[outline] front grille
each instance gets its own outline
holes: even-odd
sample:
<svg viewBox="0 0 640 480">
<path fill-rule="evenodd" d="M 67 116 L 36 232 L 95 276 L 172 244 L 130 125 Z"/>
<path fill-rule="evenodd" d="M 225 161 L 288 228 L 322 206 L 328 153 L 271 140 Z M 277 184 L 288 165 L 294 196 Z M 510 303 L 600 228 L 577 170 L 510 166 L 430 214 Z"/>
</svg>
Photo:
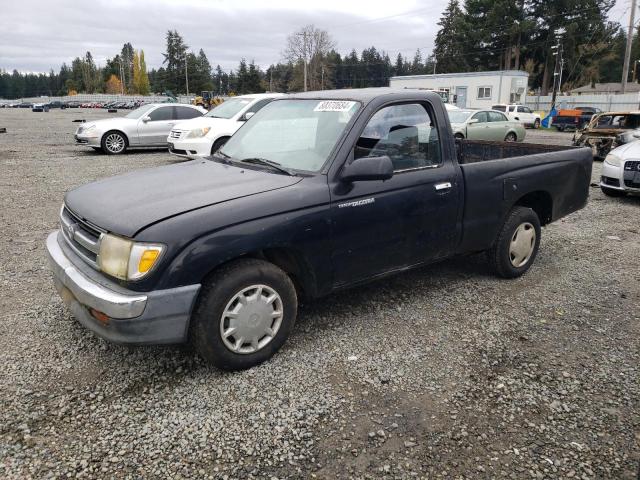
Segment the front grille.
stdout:
<svg viewBox="0 0 640 480">
<path fill-rule="evenodd" d="M 77 254 L 93 267 L 98 269 L 97 262 L 97 257 L 99 250 L 100 237 L 103 231 L 83 220 L 79 217 L 71 212 L 65 205 L 60 213 L 61 230 L 67 243 L 72 249 Z"/>
<path fill-rule="evenodd" d="M 182 131 L 178 130 L 172 130 L 169 135 L 171 139 L 180 139 L 183 133 Z"/>
<path fill-rule="evenodd" d="M 626 161 L 624 165 L 624 170 L 627 171 L 640 171 L 640 161 Z"/>
<path fill-rule="evenodd" d="M 608 185 L 618 187 L 620 187 L 620 183 L 619 179 L 612 178 L 610 177 L 602 176 L 601 179 L 602 183 Z"/>
</svg>

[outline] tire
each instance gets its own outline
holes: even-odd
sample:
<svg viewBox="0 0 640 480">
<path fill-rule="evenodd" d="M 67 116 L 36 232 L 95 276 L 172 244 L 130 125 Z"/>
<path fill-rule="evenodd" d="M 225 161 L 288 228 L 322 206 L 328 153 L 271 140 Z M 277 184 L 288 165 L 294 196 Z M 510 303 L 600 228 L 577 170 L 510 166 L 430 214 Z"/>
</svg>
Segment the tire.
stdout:
<svg viewBox="0 0 640 480">
<path fill-rule="evenodd" d="M 271 263 L 257 259 L 242 259 L 227 264 L 215 272 L 204 282 L 192 317 L 189 334 L 190 341 L 200 356 L 218 368 L 231 371 L 251 368 L 271 358 L 284 344 L 293 328 L 297 314 L 297 294 L 293 283 L 285 272 Z M 222 333 L 233 329 L 256 340 L 252 343 L 237 337 L 235 331 L 226 336 Z M 275 292 L 276 299 L 269 301 Z M 280 311 L 280 317 L 273 316 Z M 275 331 L 273 336 L 267 333 Z M 259 287 L 262 293 L 258 294 Z M 244 308 L 246 313 L 242 314 Z"/>
<path fill-rule="evenodd" d="M 602 193 L 610 197 L 618 198 L 619 197 L 623 197 L 627 195 L 627 192 L 608 188 L 604 187 L 601 187 L 601 189 Z"/>
<path fill-rule="evenodd" d="M 535 129 L 539 129 L 540 127 L 540 123 L 541 125 L 540 119 L 536 119 L 534 122 L 533 127 Z"/>
<path fill-rule="evenodd" d="M 558 126 L 556 127 L 557 131 L 562 132 L 566 131 L 565 130 L 565 126 Z"/>
<path fill-rule="evenodd" d="M 212 155 L 216 152 L 226 144 L 230 137 L 221 137 L 214 142 L 211 149 L 211 153 Z"/>
<path fill-rule="evenodd" d="M 509 132 L 506 136 L 505 138 L 505 142 L 516 142 L 517 140 L 517 135 L 513 132 Z"/>
<path fill-rule="evenodd" d="M 516 206 L 509 213 L 491 249 L 487 252 L 489 263 L 496 274 L 504 278 L 515 278 L 524 274 L 531 266 L 535 260 L 539 248 L 541 233 L 540 221 L 536 213 L 530 208 Z"/>
<path fill-rule="evenodd" d="M 458 133 L 454 135 L 454 138 L 457 140 L 464 140 L 464 135 L 463 135 L 459 133 Z"/>
<path fill-rule="evenodd" d="M 114 155 L 121 154 L 125 152 L 128 146 L 128 142 L 126 136 L 122 132 L 116 131 L 109 131 L 102 136 L 101 145 L 103 152 L 109 155 Z"/>
</svg>

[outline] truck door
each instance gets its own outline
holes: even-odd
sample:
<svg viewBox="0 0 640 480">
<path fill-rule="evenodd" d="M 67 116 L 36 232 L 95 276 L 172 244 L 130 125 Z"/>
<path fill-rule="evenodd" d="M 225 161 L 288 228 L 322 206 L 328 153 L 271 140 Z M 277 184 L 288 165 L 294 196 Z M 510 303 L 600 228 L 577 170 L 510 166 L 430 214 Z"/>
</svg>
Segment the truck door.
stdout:
<svg viewBox="0 0 640 480">
<path fill-rule="evenodd" d="M 334 272 L 334 284 L 338 286 L 364 279 L 392 270 L 446 256 L 455 248 L 457 238 L 458 196 L 460 187 L 457 180 L 457 170 L 452 163 L 443 161 L 437 128 L 430 104 L 406 103 L 384 107 L 376 112 L 363 130 L 348 160 L 370 157 L 389 156 L 394 166 L 394 177 L 385 181 L 363 181 L 344 184 L 338 179 L 331 185 L 332 261 Z"/>
</svg>

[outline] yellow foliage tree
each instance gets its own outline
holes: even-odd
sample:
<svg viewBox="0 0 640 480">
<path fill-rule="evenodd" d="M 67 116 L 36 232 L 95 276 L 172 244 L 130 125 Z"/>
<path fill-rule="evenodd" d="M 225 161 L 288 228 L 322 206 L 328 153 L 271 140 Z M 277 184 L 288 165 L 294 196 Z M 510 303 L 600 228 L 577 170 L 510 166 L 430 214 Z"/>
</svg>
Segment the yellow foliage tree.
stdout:
<svg viewBox="0 0 640 480">
<path fill-rule="evenodd" d="M 134 51 L 133 58 L 133 87 L 136 93 L 143 95 L 148 95 L 150 88 L 148 76 L 146 69 L 146 64 L 144 58 L 144 53 L 142 49 L 138 55 L 138 51 Z"/>
<path fill-rule="evenodd" d="M 118 94 L 122 92 L 122 83 L 120 79 L 116 75 L 112 74 L 107 81 L 105 85 L 105 89 L 106 93 L 113 94 Z"/>
</svg>

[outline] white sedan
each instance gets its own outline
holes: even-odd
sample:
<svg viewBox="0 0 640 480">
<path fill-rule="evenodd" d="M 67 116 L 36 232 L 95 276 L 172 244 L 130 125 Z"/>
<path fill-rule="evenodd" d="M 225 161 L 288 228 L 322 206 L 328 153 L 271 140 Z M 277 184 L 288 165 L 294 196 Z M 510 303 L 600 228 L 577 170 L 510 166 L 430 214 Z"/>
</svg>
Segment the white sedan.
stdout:
<svg viewBox="0 0 640 480">
<path fill-rule="evenodd" d="M 226 142 L 243 124 L 248 119 L 262 108 L 273 100 L 284 95 L 277 93 L 255 94 L 233 97 L 214 108 L 202 117 L 177 124 L 171 131 L 166 139 L 170 152 L 180 157 L 192 159 L 209 156 L 223 146 Z"/>
<path fill-rule="evenodd" d="M 633 141 L 612 150 L 605 158 L 602 168 L 600 186 L 603 193 L 609 196 L 618 197 L 624 196 L 629 193 L 636 194 L 640 194 L 640 141 Z"/>
<path fill-rule="evenodd" d="M 126 116 L 87 122 L 80 125 L 76 131 L 75 138 L 77 144 L 89 146 L 96 150 L 101 150 L 108 154 L 122 154 L 129 148 L 144 147 L 165 147 L 167 136 L 175 124 L 180 121 L 201 117 L 207 111 L 203 108 L 186 104 L 166 103 L 144 105 L 130 112 Z"/>
</svg>

